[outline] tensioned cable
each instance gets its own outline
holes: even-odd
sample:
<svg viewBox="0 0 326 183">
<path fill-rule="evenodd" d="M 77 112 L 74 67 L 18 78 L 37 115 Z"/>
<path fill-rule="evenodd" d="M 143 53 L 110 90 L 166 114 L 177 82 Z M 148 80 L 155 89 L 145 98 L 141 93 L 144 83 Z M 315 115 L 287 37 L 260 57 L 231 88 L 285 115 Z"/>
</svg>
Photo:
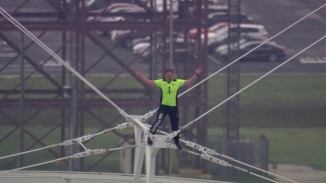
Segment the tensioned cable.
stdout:
<svg viewBox="0 0 326 183">
<path fill-rule="evenodd" d="M 47 51 L 65 66 L 72 72 L 89 86 L 102 97 L 110 103 L 115 107 L 121 112 L 126 115 L 128 115 L 117 106 L 109 99 L 103 94 L 99 91 L 84 78 L 78 73 L 68 65 L 66 65 L 64 61 L 59 57 L 55 54 L 53 55 L 51 54 L 52 50 L 51 50 L 45 46 L 42 42 L 38 42 L 37 38 L 35 39 L 31 38 L 34 36 L 32 34 L 21 25 L 17 22 L 17 26 L 14 22 L 16 22 L 15 20 L 11 21 L 9 17 L 10 17 L 9 13 L 7 18 L 4 14 L 4 16 L 15 25 L 43 48 Z M 213 76 L 222 70 L 239 60 L 243 57 L 250 53 L 264 44 L 268 41 L 274 38 L 285 31 L 301 21 L 326 5 L 325 3 L 324 5 L 314 11 L 298 21 L 279 33 L 264 42 L 241 57 L 227 65 L 218 71 L 214 73 L 210 76 L 198 83 L 181 94 L 178 96 L 181 96 L 192 89 Z M 225 101 L 220 104 L 201 116 L 196 119 L 185 126 L 181 129 L 178 131 L 180 131 L 193 123 L 204 115 L 205 115 L 224 103 L 231 98 L 245 89 L 249 87 L 256 82 L 269 74 L 268 72 L 267 74 L 257 80 L 230 97 Z M 278 67 L 271 71 L 269 72 L 272 72 L 289 61 L 293 58 L 299 54 L 312 46 L 321 40 L 325 38 L 325 35 L 324 37 L 310 46 L 282 64 Z M 1 7 L 0 6 L 0 10 L 6 13 Z M 22 28 L 18 27 L 20 25 Z M 25 32 L 22 30 L 26 30 L 26 32 Z M 44 47 L 43 47 L 40 45 L 44 45 Z"/>
<path fill-rule="evenodd" d="M 55 144 L 40 148 L 28 151 L 21 152 L 19 153 L 13 154 L 6 156 L 0 157 L 0 160 L 12 157 L 21 155 L 30 153 L 42 150 L 44 150 L 55 147 L 60 146 L 64 146 L 64 144 L 65 142 L 74 140 L 73 138 L 72 140 L 68 140 L 61 143 Z M 116 126 L 115 128 L 107 129 L 95 134 L 93 134 L 91 138 L 95 137 L 96 136 L 116 129 Z"/>
<path fill-rule="evenodd" d="M 215 158 L 214 159 L 216 159 L 216 161 L 213 161 L 213 159 L 213 157 L 212 160 L 209 161 L 212 161 L 214 163 L 216 163 L 226 167 L 228 167 L 236 169 L 249 174 L 266 180 L 271 181 L 269 182 L 279 183 L 279 182 L 265 177 L 249 171 L 249 170 L 244 169 L 237 166 L 232 165 L 222 160 Z M 204 159 L 209 160 L 207 159 L 202 157 L 202 155 L 198 153 L 185 149 L 183 149 L 181 150 L 191 154 L 196 155 Z M 208 157 L 212 157 L 213 156 L 209 156 L 208 154 Z"/>
<path fill-rule="evenodd" d="M 103 154 L 103 153 L 112 151 L 121 150 L 128 148 L 133 148 L 138 146 L 136 145 L 129 145 L 131 146 L 126 146 L 118 148 L 107 149 L 103 149 L 89 150 L 79 153 L 69 156 L 68 156 L 45 162 L 36 164 L 23 167 L 6 171 L 4 171 L 0 172 L 0 174 L 7 173 L 20 170 L 26 169 L 51 163 L 64 160 L 71 158 L 79 158 L 87 156 L 94 155 Z"/>
<path fill-rule="evenodd" d="M 63 60 L 49 48 L 37 38 L 29 31 L 16 20 L 1 7 L 0 8 L 0 13 L 12 23 L 19 29 L 34 41 L 46 51 L 55 58 L 63 65 L 74 74 L 87 85 L 91 88 L 105 100 L 108 102 L 117 109 L 120 113 L 120 114 L 129 119 L 144 130 L 148 130 L 145 125 L 144 125 L 138 121 L 134 121 L 136 120 L 130 118 L 129 115 L 125 112 L 112 101 L 107 97 L 93 85 L 86 79 L 75 70 Z"/>
<path fill-rule="evenodd" d="M 177 131 L 179 132 L 194 123 L 198 120 L 212 111 L 226 102 L 243 91 L 251 86 L 271 73 L 282 66 L 287 63 L 300 54 L 313 46 L 318 43 L 322 40 L 326 38 L 326 35 L 324 35 L 324 36 L 316 41 L 310 45 L 293 56 L 289 59 L 284 62 L 273 69 L 262 76 L 237 92 L 223 101 L 222 102 L 211 109 L 209 110 L 205 113 L 198 117 L 194 120 L 190 122 L 184 126 L 180 129 Z"/>
<path fill-rule="evenodd" d="M 82 76 L 71 67 L 67 64 L 57 55 L 50 49 L 40 41 L 32 34 L 26 29 L 3 9 L 0 6 L 0 13 L 11 22 L 16 26 L 23 32 L 28 35 L 31 39 L 37 43 L 43 48 L 50 54 L 60 62 L 86 84 L 90 87 L 103 98 L 116 108 L 120 112 L 125 116 L 129 115 L 126 113 L 108 98 L 94 86 L 90 83 Z M 312 14 L 324 7 L 326 4 L 325 4 L 315 10 L 302 18 L 285 29 L 272 37 L 268 39 L 261 44 L 232 62 L 228 64 L 222 68 L 205 79 L 199 82 L 198 83 L 179 95 L 178 97 L 182 96 L 183 95 L 187 92 L 198 86 L 200 84 L 209 79 L 218 73 L 234 63 L 250 53 L 264 44 L 275 37 L 284 32 Z M 144 128 L 144 126 L 132 119 L 130 120 Z M 156 108 L 155 111 L 157 110 Z"/>
<path fill-rule="evenodd" d="M 321 6 L 305 16 L 289 26 L 275 35 L 263 42 L 259 45 L 243 55 L 235 60 L 226 65 L 217 71 L 206 78 L 202 80 L 185 91 L 179 95 L 177 96 L 180 97 L 196 87 L 209 79 L 220 72 L 226 68 L 230 66 L 255 50 L 260 47 L 264 44 L 278 36 L 300 22 L 308 17 L 319 10 L 326 6 L 326 2 L 325 4 Z M 144 115 L 144 116 L 149 114 L 151 111 L 151 115 L 152 114 L 158 110 L 158 108 L 156 108 L 153 113 L 151 110 L 150 112 Z"/>
<path fill-rule="evenodd" d="M 287 178 L 273 173 L 256 167 L 245 163 L 237 160 L 233 158 L 219 153 L 215 151 L 211 153 L 215 154 L 214 155 L 222 157 L 229 160 L 229 161 L 233 161 L 235 162 L 243 165 L 254 169 L 271 175 L 278 177 L 283 179 L 294 183 L 299 183 L 297 182 Z M 192 141 L 192 143 L 197 145 L 197 147 L 202 147 L 203 151 L 206 152 L 205 148 L 206 149 L 209 149 L 199 144 L 193 143 Z M 160 130 L 157 131 L 165 135 L 168 135 L 168 133 Z M 186 144 L 187 144 L 187 141 L 182 139 L 180 139 L 180 141 Z M 149 126 L 148 124 L 147 126 Z"/>
</svg>

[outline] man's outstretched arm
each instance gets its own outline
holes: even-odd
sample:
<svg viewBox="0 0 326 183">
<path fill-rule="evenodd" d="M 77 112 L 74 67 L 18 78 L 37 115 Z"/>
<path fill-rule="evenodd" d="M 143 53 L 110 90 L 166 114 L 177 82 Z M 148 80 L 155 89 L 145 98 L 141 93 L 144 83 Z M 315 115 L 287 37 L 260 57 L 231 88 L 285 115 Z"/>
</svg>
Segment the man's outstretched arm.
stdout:
<svg viewBox="0 0 326 183">
<path fill-rule="evenodd" d="M 193 76 L 187 80 L 185 81 L 184 86 L 188 86 L 194 84 L 198 77 L 202 71 L 202 67 L 200 65 L 196 70 L 195 68 L 195 72 Z"/>
<path fill-rule="evenodd" d="M 151 86 L 151 87 L 156 85 L 154 80 L 150 80 L 144 76 L 143 75 L 138 69 L 135 69 L 134 71 L 135 73 L 146 85 Z"/>
</svg>

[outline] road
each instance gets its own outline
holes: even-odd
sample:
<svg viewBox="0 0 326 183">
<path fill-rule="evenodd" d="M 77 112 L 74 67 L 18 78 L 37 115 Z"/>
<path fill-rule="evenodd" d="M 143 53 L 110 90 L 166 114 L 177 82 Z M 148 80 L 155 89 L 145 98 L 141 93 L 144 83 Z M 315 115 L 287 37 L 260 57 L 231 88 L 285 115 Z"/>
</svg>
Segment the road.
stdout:
<svg viewBox="0 0 326 183">
<path fill-rule="evenodd" d="M 278 33 L 325 3 L 325 0 L 311 0 L 307 1 L 299 0 L 244 0 L 242 6 L 242 10 L 247 14 L 253 17 L 255 22 L 264 25 L 270 34 L 272 36 Z M 326 6 L 278 36 L 273 40 L 287 48 L 288 58 L 305 48 L 323 36 L 326 32 Z M 324 40 L 303 53 L 276 71 L 276 73 L 326 73 L 326 40 Z M 115 74 L 121 71 L 122 67 L 114 60 L 107 55 L 103 60 L 88 72 L 94 74 Z M 246 62 L 241 64 L 240 68 L 242 73 L 265 73 L 279 65 L 279 62 L 274 63 L 270 62 Z M 103 56 L 104 52 L 86 37 L 86 42 L 85 69 L 90 68 L 97 60 Z M 59 49 L 61 44 L 60 34 L 55 32 L 48 32 L 40 39 L 53 50 Z M 121 47 L 117 47 L 112 51 L 119 59 L 121 64 L 127 64 L 133 61 L 137 57 L 130 52 L 132 51 Z M 36 45 L 27 50 L 26 54 L 37 62 L 41 62 L 47 59 L 49 54 Z M 18 75 L 20 72 L 20 65 L 18 60 L 16 60 L 0 73 L 2 75 Z M 45 70 L 52 74 L 61 74 L 61 69 L 60 65 L 55 59 L 51 59 L 45 66 Z M 215 72 L 226 65 L 225 63 L 209 60 L 209 72 Z M 148 64 L 140 59 L 137 59 L 130 67 L 137 67 L 146 72 L 149 68 Z M 115 45 L 109 38 L 105 37 L 99 36 L 94 32 L 98 40 L 100 41 L 110 49 Z M 16 32 L 4 33 L 11 38 L 16 43 L 21 43 L 21 34 Z M 8 62 L 8 58 L 3 58 L 0 53 L 0 69 Z M 25 71 L 30 72 L 35 69 L 28 64 L 25 64 Z M 37 36 L 41 32 L 32 32 Z M 30 41 L 29 39 L 25 39 L 27 45 Z M 185 62 L 178 65 L 188 64 Z"/>
</svg>

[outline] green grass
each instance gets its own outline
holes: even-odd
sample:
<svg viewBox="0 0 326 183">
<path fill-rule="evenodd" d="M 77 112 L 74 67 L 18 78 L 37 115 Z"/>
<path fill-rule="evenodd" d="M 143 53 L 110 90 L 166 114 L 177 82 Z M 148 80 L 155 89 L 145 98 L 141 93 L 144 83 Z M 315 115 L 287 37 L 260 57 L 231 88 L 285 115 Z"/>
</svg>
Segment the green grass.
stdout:
<svg viewBox="0 0 326 183">
<path fill-rule="evenodd" d="M 241 127 L 325 127 L 326 112 L 326 75 L 320 74 L 311 74 L 301 75 L 297 74 L 289 75 L 283 75 L 273 74 L 265 78 L 251 87 L 244 91 L 239 95 L 240 99 L 240 122 Z M 216 105 L 226 99 L 226 84 L 225 77 L 221 76 L 214 76 L 209 82 L 209 97 L 212 101 L 210 104 L 210 108 Z M 209 115 L 209 123 L 218 126 L 223 126 L 225 121 L 226 104 L 224 104 Z M 259 77 L 259 75 L 241 75 L 241 89 Z"/>
<path fill-rule="evenodd" d="M 275 162 L 279 164 L 297 164 L 310 166 L 316 169 L 322 170 L 326 170 L 326 128 L 285 129 L 281 128 L 241 128 L 240 135 L 253 136 L 258 136 L 263 134 L 268 138 L 270 146 L 270 162 Z M 87 145 L 90 149 L 105 148 L 112 148 L 119 143 L 119 138 L 112 133 L 109 133 L 95 137 Z M 105 171 L 118 172 L 119 162 L 119 152 L 117 152 L 107 158 L 98 166 L 92 171 Z M 16 133 L 0 143 L 1 148 L 0 157 L 17 152 L 18 142 L 17 138 L 18 136 L 17 130 Z M 52 160 L 53 156 L 47 151 L 39 151 L 25 156 L 25 165 Z M 43 140 L 46 145 L 55 144 L 60 142 L 60 130 L 56 130 Z M 41 128 L 33 127 L 28 127 L 27 130 L 31 132 L 37 137 L 44 135 L 49 129 L 45 127 Z M 210 128 L 208 132 L 208 140 L 214 140 L 219 135 L 223 134 L 223 130 L 214 128 Z M 86 157 L 85 159 L 86 167 L 90 167 L 91 163 L 96 161 L 103 156 L 102 155 Z M 63 170 L 67 167 L 58 166 L 50 165 L 35 168 L 44 170 L 48 169 L 55 170 Z M 6 126 L 0 128 L 0 139 L 13 128 Z M 26 135 L 25 136 L 24 146 L 27 147 L 31 145 L 34 141 Z M 98 131 L 98 129 L 92 128 L 85 128 L 85 134 L 92 134 Z M 0 167 L 4 166 L 10 159 L 6 160 L 0 160 Z M 60 153 L 59 148 L 54 148 L 55 153 Z M 65 153 L 68 153 L 69 148 L 66 148 Z M 31 149 L 37 148 L 41 146 L 36 146 Z M 175 156 L 174 161 L 176 162 Z"/>
<path fill-rule="evenodd" d="M 263 128 L 241 128 L 240 133 L 241 135 L 250 136 L 258 136 L 264 134 L 269 141 L 269 155 L 270 162 L 274 162 L 278 164 L 296 164 L 309 166 L 319 170 L 326 170 L 326 128 Z M 223 135 L 223 130 L 219 129 L 212 129 L 210 128 L 208 132 L 209 134 L 209 139 L 215 139 L 219 135 Z"/>
<path fill-rule="evenodd" d="M 103 148 L 105 149 L 114 148 L 120 141 L 118 137 L 112 133 L 107 133 L 100 136 L 95 137 L 91 140 L 84 144 L 89 148 L 92 149 L 99 149 Z M 115 152 L 98 165 L 91 171 L 101 171 L 118 172 L 120 151 Z M 49 151 L 45 150 L 35 152 L 31 153 L 24 156 L 24 166 L 52 160 L 56 158 Z M 0 157 L 16 153 L 18 146 L 18 131 L 16 130 L 13 135 L 10 136 L 6 139 L 0 143 L 1 150 L 0 153 Z M 58 128 L 48 136 L 41 141 L 47 145 L 57 144 L 61 142 L 60 134 L 60 130 Z M 67 170 L 68 167 L 62 164 L 52 163 L 50 164 L 41 166 L 30 169 L 32 170 Z M 40 137 L 47 133 L 50 129 L 46 127 L 27 127 L 26 130 L 32 133 L 36 137 Z M 98 155 L 96 156 L 92 156 L 85 158 L 85 162 L 86 168 L 92 165 L 102 157 L 102 155 Z M 1 138 L 11 131 L 14 127 L 5 126 L 0 127 L 0 138 Z M 32 138 L 25 134 L 24 138 L 24 147 L 27 148 L 35 142 Z M 92 128 L 85 128 L 85 134 L 93 134 L 99 131 L 98 129 Z M 0 167 L 4 166 L 15 158 L 7 158 L 9 159 L 0 160 Z M 55 153 L 60 154 L 60 147 L 51 148 Z M 69 150 L 69 146 L 66 146 L 64 152 L 67 157 Z M 12 163 L 7 169 L 15 168 L 16 163 Z M 42 147 L 39 145 L 35 145 L 30 149 L 36 149 Z M 66 139 L 69 139 L 68 135 L 68 130 L 65 131 Z"/>
<path fill-rule="evenodd" d="M 257 83 L 240 94 L 240 109 L 241 127 L 297 127 L 325 127 L 326 95 L 326 74 L 294 74 L 288 75 L 276 74 L 272 74 Z M 208 110 L 226 99 L 226 76 L 222 75 L 218 75 L 211 78 L 208 82 L 208 93 L 209 103 Z M 221 127 L 225 126 L 226 118 L 226 104 L 223 104 L 208 115 L 208 122 L 211 127 Z M 110 84 L 109 88 L 119 89 L 124 88 L 141 88 L 142 86 L 131 77 L 119 77 Z M 26 84 L 26 89 L 36 89 L 55 88 L 44 77 L 35 77 L 28 80 Z M 37 122 L 46 123 L 49 116 L 59 115 L 61 110 L 53 109 L 45 110 L 39 114 L 39 118 L 35 118 Z M 0 78 L 0 89 L 11 89 L 19 82 L 19 78 Z M 105 119 L 111 119 L 107 116 L 116 116 L 117 112 L 115 109 L 109 109 L 106 108 L 93 110 L 97 115 L 101 116 Z M 111 77 L 98 76 L 98 77 L 87 77 L 97 88 L 101 88 Z M 259 77 L 261 75 L 241 75 L 241 89 Z M 148 111 L 139 104 L 139 108 L 132 110 L 133 114 L 142 114 Z M 19 111 L 15 109 L 9 109 L 5 112 L 11 116 L 19 117 Z M 108 98 L 125 98 L 127 95 L 115 94 L 109 94 Z M 28 98 L 53 97 L 55 95 L 44 95 L 35 96 L 28 96 Z M 194 119 L 193 112 L 189 112 L 187 116 L 180 116 L 189 118 L 187 121 Z M 29 116 L 33 114 L 33 110 L 26 109 L 25 115 Z M 128 97 L 141 98 L 142 94 L 136 94 L 134 95 L 128 95 Z M 86 123 L 94 119 L 86 113 Z M 6 118 L 0 118 L 0 124 L 8 122 Z M 13 98 L 18 98 L 20 95 L 9 95 Z M 60 78 L 55 79 L 60 81 Z"/>
<path fill-rule="evenodd" d="M 270 141 L 270 162 L 286 163 L 307 165 L 319 170 L 326 170 L 326 122 L 326 74 L 294 74 L 288 75 L 272 74 L 254 85 L 240 94 L 240 117 L 241 135 L 257 136 L 264 134 Z M 38 138 L 52 126 L 61 122 L 61 109 L 43 109 L 26 124 L 29 131 Z M 209 141 L 225 133 L 226 113 L 226 103 L 207 115 Z M 226 76 L 218 75 L 208 80 L 208 87 L 209 109 L 226 99 Z M 110 148 L 115 146 L 120 139 L 111 133 L 96 138 L 87 145 L 93 148 Z M 116 152 L 90 171 L 103 171 L 118 172 L 119 162 L 119 152 Z M 18 134 L 16 132 L 0 144 L 0 156 L 16 152 Z M 109 86 L 109 88 L 143 88 L 132 77 L 120 77 Z M 25 89 L 55 89 L 44 77 L 35 77 L 27 81 Z M 85 134 L 93 133 L 104 126 L 86 111 L 84 114 Z M 31 164 L 50 160 L 54 157 L 46 151 L 25 156 L 25 164 Z M 108 123 L 118 115 L 117 111 L 112 108 L 100 108 L 91 111 Z M 0 139 L 6 135 L 12 128 L 12 121 L 0 113 Z M 0 89 L 11 89 L 19 83 L 19 78 L 0 78 Z M 4 113 L 18 123 L 20 118 L 19 103 L 16 108 L 1 109 Z M 101 88 L 111 77 L 87 77 L 97 88 Z M 46 144 L 52 144 L 60 142 L 60 131 L 57 130 L 44 140 Z M 260 75 L 241 75 L 241 88 L 257 79 Z M 186 115 L 180 114 L 180 121 L 188 122 L 194 119 L 194 110 L 191 106 L 189 111 Z M 34 169 L 51 170 L 66 170 L 67 167 L 60 165 L 46 165 Z M 127 111 L 131 114 L 143 114 L 148 111 L 140 103 L 138 108 Z M 85 158 L 86 168 L 103 156 L 99 155 Z M 24 113 L 25 119 L 33 115 L 39 109 L 26 109 Z M 67 126 L 71 122 L 69 109 L 66 109 L 66 116 L 64 120 Z M 55 97 L 45 94 L 38 96 L 29 95 L 28 98 Z M 122 94 L 109 94 L 109 98 L 123 98 Z M 25 146 L 31 145 L 32 141 L 29 137 L 25 138 Z M 9 160 L 0 160 L 0 167 L 7 164 Z M 125 121 L 121 117 L 111 125 L 114 125 Z M 139 99 L 142 94 L 137 94 L 132 96 Z M 19 95 L 11 95 L 10 98 L 19 98 Z M 35 128 L 39 124 L 44 128 Z M 60 82 L 60 77 L 55 79 Z M 58 147 L 54 151 L 59 152 Z M 65 153 L 69 152 L 67 147 Z"/>
</svg>

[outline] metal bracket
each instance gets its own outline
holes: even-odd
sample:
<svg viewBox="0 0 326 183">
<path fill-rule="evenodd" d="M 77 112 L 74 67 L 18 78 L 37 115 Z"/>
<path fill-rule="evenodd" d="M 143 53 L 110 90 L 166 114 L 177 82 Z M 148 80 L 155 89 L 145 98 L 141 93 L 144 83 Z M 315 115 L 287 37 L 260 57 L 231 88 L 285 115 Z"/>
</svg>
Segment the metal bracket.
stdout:
<svg viewBox="0 0 326 183">
<path fill-rule="evenodd" d="M 178 149 L 176 145 L 171 143 L 166 144 L 168 145 L 168 148 L 174 149 Z"/>
<path fill-rule="evenodd" d="M 224 166 L 228 167 L 231 166 L 230 164 L 225 161 L 214 157 L 209 155 L 203 154 L 201 154 L 200 157 L 207 160 L 221 165 Z"/>
<path fill-rule="evenodd" d="M 143 133 L 153 141 L 157 140 L 156 139 L 155 135 L 156 136 L 157 135 L 152 134 L 150 131 L 147 131 Z"/>
<path fill-rule="evenodd" d="M 121 109 L 118 109 L 120 115 L 121 115 L 126 118 L 127 121 L 129 119 L 130 122 L 130 117 L 128 115 L 124 115 L 127 113 L 125 112 Z"/>
<path fill-rule="evenodd" d="M 149 112 L 142 116 L 141 120 L 145 121 L 151 117 L 155 114 L 157 110 L 153 110 L 153 111 L 150 110 Z"/>
<path fill-rule="evenodd" d="M 166 135 L 153 135 L 154 137 L 153 145 L 152 146 L 156 148 L 171 148 L 174 146 L 170 145 L 168 145 L 172 143 L 167 142 L 167 140 L 165 139 L 167 139 Z"/>
<path fill-rule="evenodd" d="M 79 142 L 82 142 L 87 141 L 94 137 L 94 135 L 87 135 L 77 138 L 69 140 L 63 142 L 58 144 L 60 146 L 65 146 L 75 144 Z"/>
<path fill-rule="evenodd" d="M 83 152 L 77 153 L 73 155 L 72 154 L 72 158 L 76 158 L 75 159 L 84 157 L 94 155 L 102 154 L 109 151 L 109 149 L 97 149 L 93 150 L 88 150 Z"/>
<path fill-rule="evenodd" d="M 170 141 L 172 139 L 176 136 L 177 136 L 179 132 L 177 131 L 175 131 L 167 135 L 166 136 L 166 141 Z"/>
<path fill-rule="evenodd" d="M 114 128 L 116 129 L 120 129 L 118 130 L 124 129 L 129 127 L 133 127 L 135 125 L 131 122 L 124 122 L 126 123 L 119 124 L 119 125 Z"/>
<path fill-rule="evenodd" d="M 193 142 L 187 141 L 183 142 L 188 146 L 198 150 L 202 152 L 203 151 L 204 151 L 208 154 L 212 155 L 216 155 L 217 154 L 216 151 L 200 145 Z"/>
</svg>

